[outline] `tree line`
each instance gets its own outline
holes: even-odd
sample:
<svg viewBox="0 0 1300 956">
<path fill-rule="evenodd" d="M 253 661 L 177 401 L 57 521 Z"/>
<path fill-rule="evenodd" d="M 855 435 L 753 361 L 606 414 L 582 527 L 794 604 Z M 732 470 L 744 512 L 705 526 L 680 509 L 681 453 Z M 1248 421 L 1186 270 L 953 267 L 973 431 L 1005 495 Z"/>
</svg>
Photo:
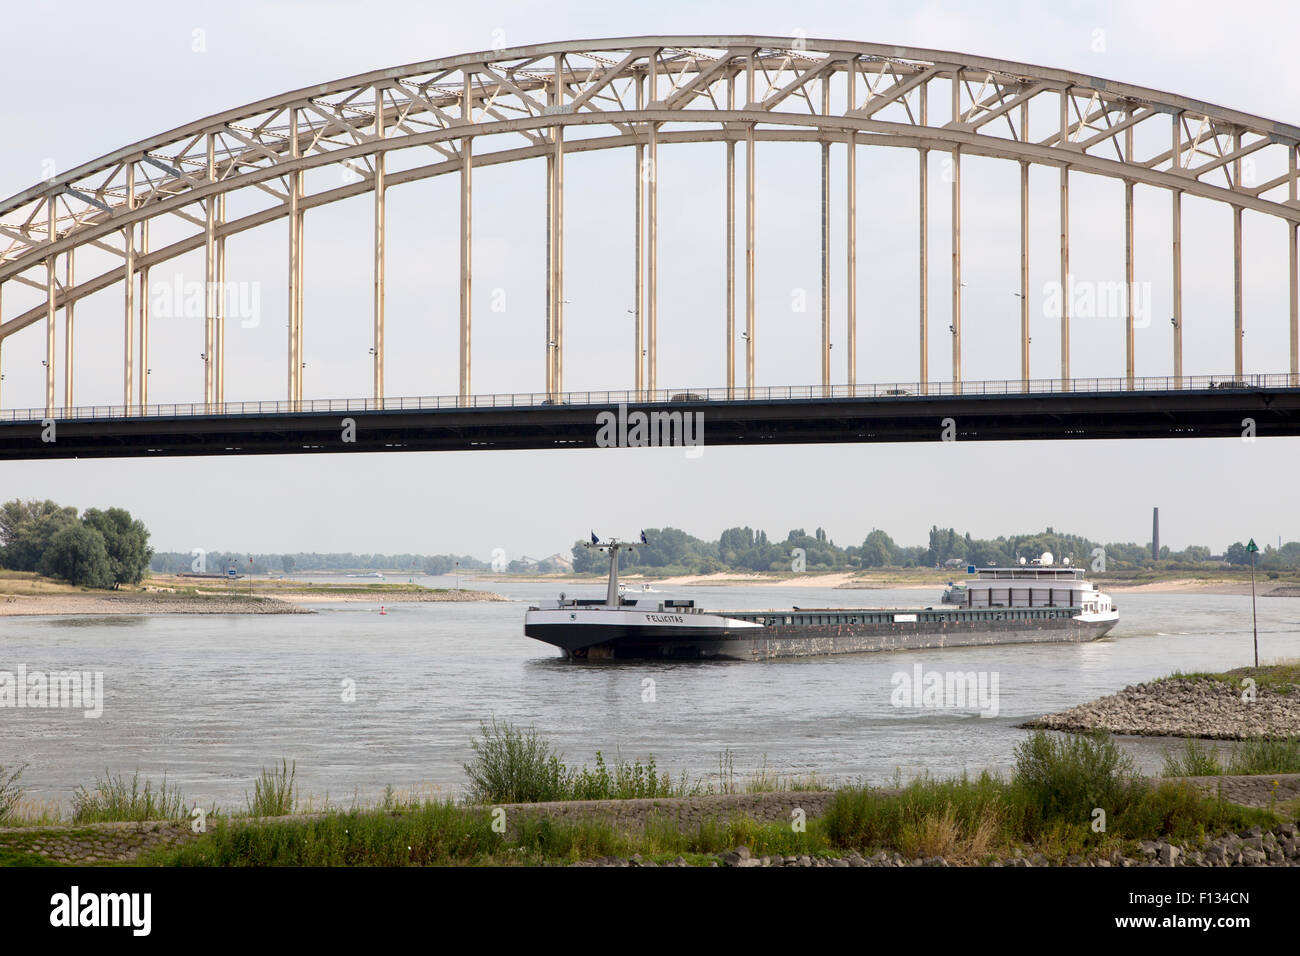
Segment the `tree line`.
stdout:
<svg viewBox="0 0 1300 956">
<path fill-rule="evenodd" d="M 98 588 L 115 588 L 123 584 L 136 584 L 141 580 L 153 554 L 148 544 L 149 533 L 143 523 L 121 508 L 96 509 L 91 507 L 79 514 L 75 507 L 62 507 L 53 501 L 21 500 L 15 499 L 0 505 L 0 566 L 11 570 L 37 573 L 75 585 Z"/>
<path fill-rule="evenodd" d="M 772 540 L 766 532 L 746 526 L 725 529 L 716 541 L 701 539 L 676 528 L 646 529 L 647 544 L 621 556 L 620 567 L 652 569 L 674 573 L 710 573 L 730 571 L 853 570 L 862 569 L 961 566 L 1008 566 L 1049 552 L 1083 567 L 1109 571 L 1145 569 L 1194 569 L 1212 561 L 1211 549 L 1195 545 L 1176 552 L 1162 546 L 1158 560 L 1152 555 L 1151 543 L 1097 542 L 1083 536 L 1059 532 L 1048 526 L 1044 531 L 985 539 L 932 525 L 926 545 L 899 545 L 883 530 L 873 529 L 860 544 L 838 546 L 820 526 L 810 535 L 803 529 L 792 529 L 783 540 Z M 1257 566 L 1265 570 L 1300 570 L 1300 542 L 1290 542 L 1278 548 L 1266 545 L 1257 556 Z M 607 567 L 607 557 L 580 540 L 572 546 L 575 572 L 603 572 Z M 1233 565 L 1250 565 L 1251 558 L 1244 543 L 1238 542 L 1226 548 L 1220 560 Z"/>
<path fill-rule="evenodd" d="M 208 573 L 223 574 L 233 567 L 241 574 L 291 574 L 296 572 L 352 570 L 367 571 L 392 571 L 438 575 L 454 573 L 458 564 L 461 571 L 490 569 L 489 563 L 467 555 L 444 554 L 440 555 L 361 553 L 322 553 L 308 552 L 286 553 L 257 553 L 196 549 L 186 552 L 167 551 L 154 554 L 150 567 L 156 573 Z"/>
</svg>

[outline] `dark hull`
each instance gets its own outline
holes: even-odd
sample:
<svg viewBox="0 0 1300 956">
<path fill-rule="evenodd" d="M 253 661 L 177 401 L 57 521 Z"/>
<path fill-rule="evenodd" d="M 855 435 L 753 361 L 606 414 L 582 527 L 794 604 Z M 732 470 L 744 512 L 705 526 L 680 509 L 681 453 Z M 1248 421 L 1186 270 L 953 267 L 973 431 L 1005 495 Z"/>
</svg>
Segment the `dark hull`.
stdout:
<svg viewBox="0 0 1300 956">
<path fill-rule="evenodd" d="M 1023 620 L 990 620 L 955 613 L 944 620 L 861 624 L 801 625 L 771 625 L 758 628 L 654 628 L 602 625 L 567 626 L 563 624 L 526 626 L 525 635 L 560 647 L 569 657 L 592 659 L 709 659 L 752 660 L 936 648 L 1032 643 L 1077 643 L 1099 639 L 1116 625 L 1114 620 L 1095 622 L 1081 621 L 1067 614 Z"/>
</svg>

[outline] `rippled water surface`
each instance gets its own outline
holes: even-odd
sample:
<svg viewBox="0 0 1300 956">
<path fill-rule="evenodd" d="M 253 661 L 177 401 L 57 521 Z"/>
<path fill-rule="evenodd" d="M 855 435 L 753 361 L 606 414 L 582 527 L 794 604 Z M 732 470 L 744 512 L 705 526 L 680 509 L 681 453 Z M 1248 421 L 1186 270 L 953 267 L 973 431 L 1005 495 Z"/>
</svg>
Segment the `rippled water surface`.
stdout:
<svg viewBox="0 0 1300 956">
<path fill-rule="evenodd" d="M 527 602 L 555 595 L 555 585 L 485 583 L 512 598 L 511 603 L 395 604 L 380 616 L 377 604 L 320 604 L 313 615 L 0 618 L 0 670 L 90 670 L 104 673 L 104 714 L 95 720 L 69 710 L 0 709 L 0 764 L 29 763 L 24 779 L 37 797 L 62 799 L 106 769 L 159 777 L 165 771 L 189 799 L 241 805 L 257 770 L 282 756 L 296 761 L 303 792 L 331 800 L 374 799 L 385 787 L 458 789 L 478 722 L 492 715 L 535 726 L 573 762 L 591 762 L 597 750 L 634 759 L 653 753 L 660 767 L 701 777 L 717 771 L 720 751 L 732 750 L 738 772 L 758 767 L 879 783 L 924 771 L 940 774 L 1009 768 L 1024 719 L 1068 707 L 1175 670 L 1224 669 L 1252 662 L 1250 597 L 1119 593 L 1121 623 L 1107 639 L 1088 644 L 951 649 L 753 663 L 571 663 L 521 633 Z M 710 608 L 909 606 L 937 600 L 938 592 L 763 587 L 685 588 L 677 593 Z M 927 671 L 975 671 L 998 675 L 999 713 L 987 719 L 972 709 L 926 710 L 891 705 L 892 676 L 919 663 Z M 1258 604 L 1261 659 L 1300 655 L 1300 600 L 1263 597 Z M 1125 742 L 1145 767 L 1158 767 L 1162 742 L 1134 739 Z M 602 585 L 569 585 L 570 594 L 604 594 Z M 341 681 L 355 680 L 357 701 L 344 703 Z M 654 700 L 644 700 L 645 678 L 653 678 Z"/>
</svg>

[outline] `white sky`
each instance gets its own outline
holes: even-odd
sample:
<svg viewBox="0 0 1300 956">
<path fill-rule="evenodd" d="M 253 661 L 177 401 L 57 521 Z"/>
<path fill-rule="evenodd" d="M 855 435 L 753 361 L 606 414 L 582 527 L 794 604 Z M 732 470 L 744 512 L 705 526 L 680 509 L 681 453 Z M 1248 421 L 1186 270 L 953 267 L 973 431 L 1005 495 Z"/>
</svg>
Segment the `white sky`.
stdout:
<svg viewBox="0 0 1300 956">
<path fill-rule="evenodd" d="M 1300 514 L 1291 499 L 1298 440 L 1264 438 L 1252 444 L 1234 440 L 829 446 L 707 450 L 695 461 L 669 449 L 0 463 L 0 497 L 46 496 L 77 507 L 121 505 L 145 519 L 158 549 L 329 550 L 548 554 L 586 533 L 631 534 L 641 527 L 674 525 L 709 538 L 733 524 L 752 524 L 782 538 L 790 527 L 825 527 L 838 544 L 854 543 L 879 526 L 903 543 L 922 543 L 932 522 L 983 536 L 1053 527 L 1107 540 L 1148 540 L 1152 505 L 1162 507 L 1162 542 L 1174 546 L 1300 538 Z M 372 69 L 510 44 L 644 34 L 797 34 L 947 49 L 1059 67 L 1162 89 L 1291 123 L 1300 122 L 1295 47 L 1300 11 L 1293 3 L 1100 2 L 1034 3 L 527 3 L 132 3 L 130 16 L 109 4 L 62 3 L 56 24 L 35 4 L 5 11 L 6 71 L 23 90 L 0 103 L 0 196 L 12 195 L 48 175 L 175 126 L 279 92 Z M 543 194 L 541 162 L 478 171 L 475 178 L 475 389 L 523 392 L 541 387 Z M 566 161 L 566 387 L 628 387 L 632 253 L 630 153 L 575 156 Z M 661 147 L 660 385 L 688 387 L 722 385 L 722 146 Z M 456 194 L 453 176 L 394 189 L 389 196 L 389 395 L 449 394 L 456 389 Z M 759 144 L 759 385 L 817 381 L 818 147 Z M 916 154 L 864 147 L 859 160 L 859 381 L 915 379 Z M 369 394 L 370 200 L 366 197 L 307 217 L 306 397 Z M 1015 165 L 968 158 L 963 168 L 965 378 L 1003 378 L 1018 375 L 1018 177 Z M 283 398 L 284 224 L 231 239 L 229 277 L 255 283 L 265 322 L 228 332 L 228 399 Z M 1231 371 L 1231 228 L 1227 209 L 1188 199 L 1183 208 L 1187 371 Z M 1246 369 L 1286 371 L 1286 234 L 1277 223 L 1246 215 Z M 1153 323 L 1138 334 L 1138 375 L 1169 373 L 1168 196 L 1138 189 L 1138 280 L 1151 282 Z M 1123 280 L 1121 186 L 1077 174 L 1073 180 L 1072 267 L 1082 278 Z M 110 289 L 79 304 L 77 403 L 120 401 L 120 292 Z M 201 318 L 153 326 L 151 400 L 191 400 L 201 396 Z M 931 157 L 931 375 L 947 377 L 949 196 Z M 4 407 L 42 403 L 43 331 L 36 325 L 4 343 Z M 1031 289 L 1056 276 L 1056 171 L 1035 170 L 1032 187 Z M 1122 321 L 1074 338 L 1075 375 L 1123 374 Z M 843 155 L 833 148 L 832 300 L 840 329 L 834 374 L 843 381 Z M 1058 346 L 1052 321 L 1034 315 L 1033 374 L 1054 375 Z M 201 279 L 201 256 L 178 263 L 185 281 Z M 791 312 L 792 289 L 808 289 L 808 313 Z M 504 292 L 506 312 L 490 311 L 494 291 Z"/>
</svg>

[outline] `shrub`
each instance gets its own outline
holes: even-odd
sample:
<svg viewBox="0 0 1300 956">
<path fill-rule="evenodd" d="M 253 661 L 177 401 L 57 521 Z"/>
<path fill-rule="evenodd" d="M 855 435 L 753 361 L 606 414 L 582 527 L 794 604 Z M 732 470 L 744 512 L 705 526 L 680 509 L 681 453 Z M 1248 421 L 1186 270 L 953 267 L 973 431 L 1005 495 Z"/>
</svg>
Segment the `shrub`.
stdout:
<svg viewBox="0 0 1300 956">
<path fill-rule="evenodd" d="M 1072 821 L 1088 821 L 1095 808 L 1104 808 L 1111 817 L 1123 808 L 1138 777 L 1133 759 L 1123 752 L 1109 735 L 1100 733 L 1056 737 L 1040 729 L 1016 747 L 1013 786 L 1036 805 L 1045 819 L 1060 818 Z"/>
<path fill-rule="evenodd" d="M 924 777 L 913 781 L 896 794 L 867 789 L 849 789 L 838 792 L 820 821 L 831 844 L 867 851 L 891 847 L 911 857 L 941 855 L 978 859 L 1002 839 L 1006 821 L 1006 784 L 984 773 L 978 779 L 938 780 Z"/>
<path fill-rule="evenodd" d="M 296 760 L 291 768 L 283 757 L 280 768 L 262 769 L 260 776 L 255 781 L 254 795 L 251 799 L 246 795 L 247 813 L 252 816 L 264 817 L 285 816 L 293 813 L 297 805 L 296 770 Z"/>
<path fill-rule="evenodd" d="M 493 717 L 490 722 L 480 722 L 481 736 L 470 741 L 475 757 L 463 767 L 470 781 L 467 795 L 471 802 L 484 803 L 538 802 L 564 799 L 568 774 L 558 754 L 531 728 L 521 730 L 506 722 L 499 722 Z"/>
</svg>

